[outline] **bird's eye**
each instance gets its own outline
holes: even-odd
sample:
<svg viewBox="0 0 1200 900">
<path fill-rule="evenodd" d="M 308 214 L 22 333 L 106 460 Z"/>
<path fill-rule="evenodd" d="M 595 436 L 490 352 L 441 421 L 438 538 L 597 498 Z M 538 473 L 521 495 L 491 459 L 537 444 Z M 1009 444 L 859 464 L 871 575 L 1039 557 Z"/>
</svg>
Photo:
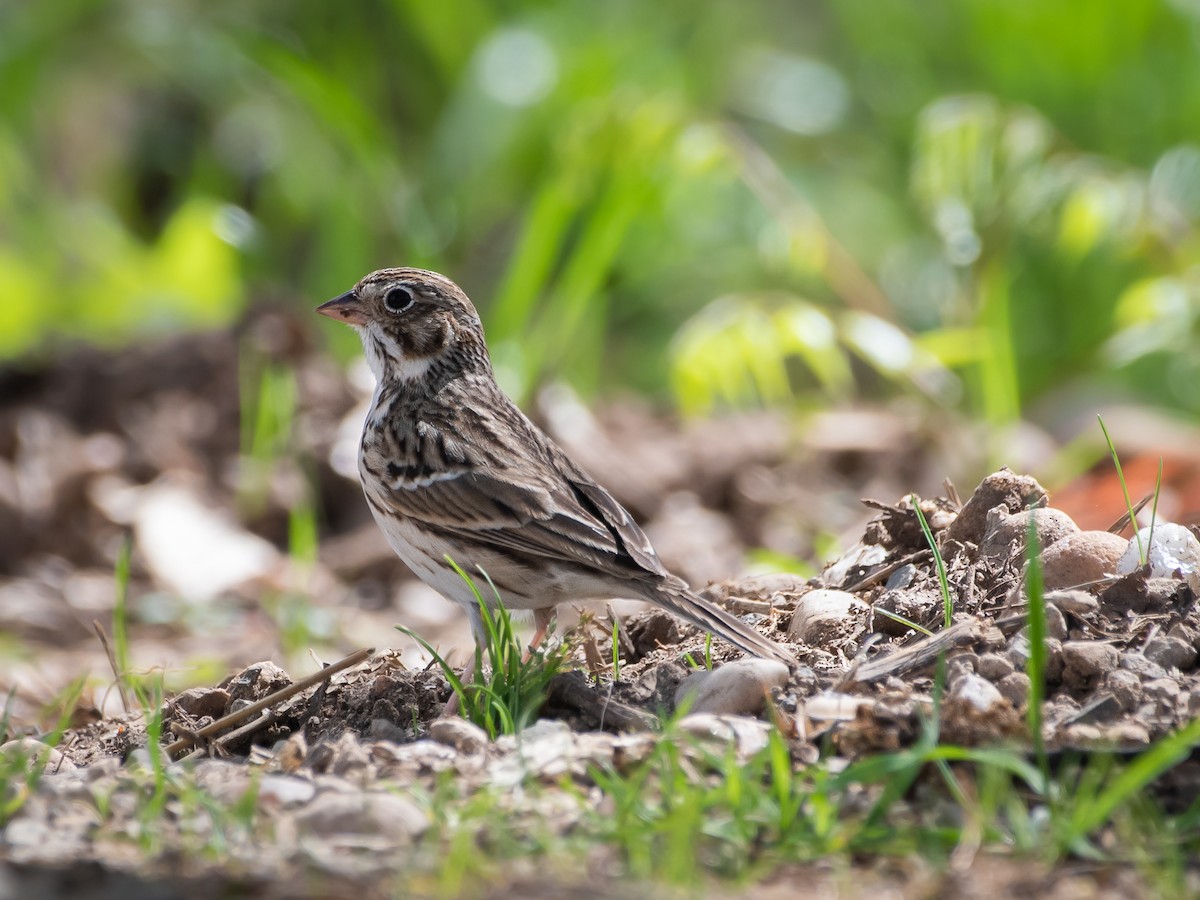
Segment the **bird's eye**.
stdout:
<svg viewBox="0 0 1200 900">
<path fill-rule="evenodd" d="M 405 287 L 394 287 L 387 292 L 384 298 L 384 306 L 390 313 L 398 314 L 403 312 L 412 306 L 415 301 L 415 297 L 411 290 Z"/>
</svg>

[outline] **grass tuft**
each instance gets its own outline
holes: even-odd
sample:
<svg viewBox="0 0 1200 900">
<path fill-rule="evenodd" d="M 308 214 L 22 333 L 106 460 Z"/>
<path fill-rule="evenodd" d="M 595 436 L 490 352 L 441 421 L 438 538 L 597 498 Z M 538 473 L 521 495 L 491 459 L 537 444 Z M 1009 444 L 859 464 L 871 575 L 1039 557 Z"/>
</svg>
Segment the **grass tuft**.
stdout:
<svg viewBox="0 0 1200 900">
<path fill-rule="evenodd" d="M 478 605 L 485 632 L 484 646 L 476 646 L 474 681 L 467 683 L 428 641 L 407 627 L 398 625 L 397 629 L 418 642 L 433 658 L 442 670 L 458 700 L 460 712 L 467 719 L 483 728 L 492 739 L 502 734 L 516 734 L 535 721 L 547 697 L 550 681 L 565 668 L 571 648 L 561 643 L 550 649 L 536 648 L 527 655 L 513 625 L 512 619 L 490 577 L 480 568 L 480 574 L 490 587 L 493 595 L 493 603 L 487 602 L 473 579 L 448 555 L 446 561 L 470 587 Z M 488 670 L 485 674 L 484 656 Z"/>
</svg>

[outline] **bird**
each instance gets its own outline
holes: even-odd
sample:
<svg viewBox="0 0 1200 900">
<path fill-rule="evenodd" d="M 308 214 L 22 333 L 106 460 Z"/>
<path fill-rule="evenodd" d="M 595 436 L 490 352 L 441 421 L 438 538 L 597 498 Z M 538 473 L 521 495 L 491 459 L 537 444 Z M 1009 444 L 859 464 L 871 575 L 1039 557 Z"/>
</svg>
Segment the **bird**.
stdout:
<svg viewBox="0 0 1200 900">
<path fill-rule="evenodd" d="M 497 592 L 508 610 L 532 610 L 535 626 L 530 648 L 542 643 L 559 604 L 591 600 L 642 599 L 709 632 L 749 655 L 796 664 L 786 650 L 728 612 L 697 595 L 667 569 L 630 513 L 525 415 L 495 380 L 480 315 L 464 291 L 444 275 L 417 268 L 384 268 L 366 275 L 350 290 L 318 306 L 315 311 L 356 329 L 376 383 L 359 445 L 358 470 L 366 502 L 393 551 L 421 580 L 465 611 L 478 646 L 484 646 L 486 633 L 476 589 L 491 607 Z"/>
</svg>

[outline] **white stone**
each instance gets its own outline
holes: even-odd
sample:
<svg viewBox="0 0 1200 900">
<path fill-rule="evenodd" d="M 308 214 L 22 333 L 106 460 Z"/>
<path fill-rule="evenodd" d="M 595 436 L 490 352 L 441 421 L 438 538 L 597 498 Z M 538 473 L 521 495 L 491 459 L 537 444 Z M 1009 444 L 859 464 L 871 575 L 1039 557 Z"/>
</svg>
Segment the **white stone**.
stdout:
<svg viewBox="0 0 1200 900">
<path fill-rule="evenodd" d="M 1186 527 L 1174 523 L 1160 522 L 1141 529 L 1129 545 L 1117 565 L 1117 574 L 1129 574 L 1141 565 L 1141 553 L 1145 552 L 1151 568 L 1151 577 L 1182 578 L 1195 593 L 1200 594 L 1200 540 Z"/>
<path fill-rule="evenodd" d="M 950 698 L 958 701 L 967 703 L 981 713 L 986 714 L 991 712 L 1004 698 L 998 689 L 990 681 L 975 674 L 966 674 L 955 683 L 950 692 Z"/>
</svg>

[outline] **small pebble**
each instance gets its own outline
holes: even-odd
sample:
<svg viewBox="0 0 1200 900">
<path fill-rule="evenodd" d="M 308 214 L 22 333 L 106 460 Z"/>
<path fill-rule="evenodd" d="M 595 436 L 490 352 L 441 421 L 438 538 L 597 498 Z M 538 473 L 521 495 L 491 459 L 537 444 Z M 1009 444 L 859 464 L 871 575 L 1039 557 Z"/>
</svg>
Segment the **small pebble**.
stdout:
<svg viewBox="0 0 1200 900">
<path fill-rule="evenodd" d="M 911 626 L 886 614 L 893 613 L 909 621 L 919 624 L 938 618 L 942 615 L 943 601 L 937 589 L 930 586 L 926 587 L 890 590 L 883 592 L 874 603 L 873 628 L 884 634 L 900 636 L 911 631 Z"/>
<path fill-rule="evenodd" d="M 1119 747 L 1133 747 L 1142 748 L 1150 743 L 1150 734 L 1144 725 L 1135 721 L 1124 720 L 1113 724 L 1105 731 L 1105 737 L 1113 745 Z"/>
<path fill-rule="evenodd" d="M 981 714 L 991 713 L 1004 699 L 1003 695 L 991 681 L 974 674 L 969 674 L 958 679 L 953 685 L 949 694 L 949 699 L 968 704 Z"/>
<path fill-rule="evenodd" d="M 1030 679 L 1026 673 L 1014 671 L 1000 680 L 997 686 L 998 691 L 1013 704 L 1013 706 L 1019 709 L 1026 705 L 1031 685 Z"/>
<path fill-rule="evenodd" d="M 914 564 L 908 563 L 895 570 L 888 578 L 884 586 L 886 590 L 901 589 L 909 587 L 912 583 L 917 573 L 917 568 Z"/>
<path fill-rule="evenodd" d="M 1045 618 L 1046 632 L 1048 636 L 1061 641 L 1066 639 L 1068 635 L 1068 631 L 1066 621 L 1061 610 L 1048 602 L 1045 606 Z"/>
<path fill-rule="evenodd" d="M 732 662 L 712 671 L 697 671 L 681 682 L 675 693 L 675 704 L 678 708 L 688 696 L 694 698 L 688 713 L 711 713 L 721 715 L 755 715 L 763 708 L 766 696 L 772 688 L 786 685 L 789 673 L 786 666 L 779 661 L 747 658 Z"/>
<path fill-rule="evenodd" d="M 760 720 L 743 716 L 730 716 L 701 713 L 692 713 L 679 720 L 678 726 L 681 731 L 696 737 L 715 740 L 724 744 L 732 745 L 741 756 L 750 756 L 765 748 L 768 742 L 771 725 Z"/>
<path fill-rule="evenodd" d="M 1062 654 L 1066 678 L 1072 679 L 1078 684 L 1082 684 L 1113 671 L 1118 665 L 1119 655 L 1116 649 L 1109 644 L 1093 641 L 1067 641 L 1062 646 Z"/>
<path fill-rule="evenodd" d="M 999 653 L 986 653 L 979 656 L 976 663 L 976 673 L 994 682 L 998 682 L 1014 672 L 1015 668 L 1011 659 Z"/>
<path fill-rule="evenodd" d="M 1103 734 L 1099 726 L 1088 723 L 1075 723 L 1064 728 L 1062 734 L 1062 740 L 1068 747 L 1094 747 L 1103 744 Z"/>
<path fill-rule="evenodd" d="M 999 508 L 1007 514 L 1046 503 L 1047 494 L 1045 490 L 1033 477 L 1015 474 L 1006 467 L 985 477 L 972 493 L 946 532 L 946 540 L 966 544 L 979 544 L 983 538 L 993 510 Z"/>
<path fill-rule="evenodd" d="M 1164 707 L 1173 708 L 1181 693 L 1180 684 L 1173 678 L 1162 678 L 1145 683 L 1143 689 L 1146 696 L 1154 700 Z"/>
<path fill-rule="evenodd" d="M 1114 613 L 1137 613 L 1176 610 L 1192 599 L 1193 593 L 1185 582 L 1174 578 L 1146 577 L 1140 569 L 1119 578 L 1103 590 L 1099 597 L 1102 607 Z"/>
<path fill-rule="evenodd" d="M 1177 637 L 1169 636 L 1155 637 L 1149 642 L 1144 651 L 1146 658 L 1166 669 L 1176 669 L 1183 670 L 1190 669 L 1197 660 L 1197 651 L 1191 644 Z"/>
<path fill-rule="evenodd" d="M 1041 561 L 1045 586 L 1048 591 L 1074 588 L 1101 581 L 1105 576 L 1113 573 L 1128 543 L 1124 538 L 1106 531 L 1084 531 L 1066 535 L 1051 545 L 1044 548 L 1041 554 Z"/>
<path fill-rule="evenodd" d="M 1054 685 L 1061 683 L 1063 679 L 1064 665 L 1063 642 L 1055 638 L 1047 637 L 1045 641 L 1046 657 L 1044 674 L 1047 684 Z"/>
<path fill-rule="evenodd" d="M 370 739 L 380 741 L 389 741 L 393 743 L 404 743 L 408 738 L 408 733 L 402 728 L 389 719 L 380 717 L 376 717 L 371 720 L 368 727 L 367 735 Z"/>
<path fill-rule="evenodd" d="M 1124 711 L 1133 710 L 1142 699 L 1142 686 L 1141 679 L 1134 673 L 1125 669 L 1117 669 L 1107 674 L 1104 681 L 1105 688 L 1116 700 Z"/>
<path fill-rule="evenodd" d="M 1120 659 L 1120 668 L 1134 673 L 1144 681 L 1152 680 L 1165 677 L 1168 673 L 1161 665 L 1148 659 L 1141 652 L 1126 652 Z"/>
<path fill-rule="evenodd" d="M 448 717 L 435 720 L 430 726 L 429 731 L 430 738 L 444 745 L 450 746 L 462 753 L 470 755 L 482 752 L 488 745 L 487 733 L 480 727 L 464 719 L 456 717 Z"/>
<path fill-rule="evenodd" d="M 230 711 L 235 711 L 238 707 L 234 705 L 239 701 L 255 702 L 291 684 L 292 680 L 284 670 L 271 661 L 261 661 L 247 667 L 232 677 L 224 687 L 233 702 L 230 706 Z"/>
<path fill-rule="evenodd" d="M 266 774 L 259 779 L 257 791 L 257 801 L 259 805 L 271 808 L 292 808 L 308 802 L 315 796 L 316 788 L 312 782 L 306 779 L 288 775 Z"/>
<path fill-rule="evenodd" d="M 815 589 L 801 596 L 797 602 L 788 631 L 788 637 L 808 644 L 819 645 L 843 633 L 847 621 L 854 613 L 867 610 L 867 605 L 852 594 L 843 591 L 826 589 Z"/>
</svg>

